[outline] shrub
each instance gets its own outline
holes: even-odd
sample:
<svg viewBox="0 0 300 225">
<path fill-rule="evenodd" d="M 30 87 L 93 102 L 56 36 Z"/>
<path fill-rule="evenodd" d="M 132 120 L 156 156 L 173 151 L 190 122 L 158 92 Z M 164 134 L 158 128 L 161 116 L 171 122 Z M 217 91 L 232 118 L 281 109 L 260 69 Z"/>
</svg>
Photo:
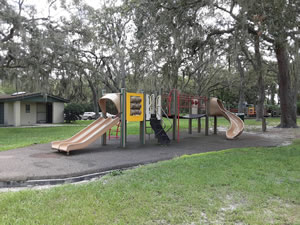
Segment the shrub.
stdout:
<svg viewBox="0 0 300 225">
<path fill-rule="evenodd" d="M 91 103 L 80 103 L 82 104 L 77 104 L 80 105 L 84 110 L 84 112 L 93 112 L 94 110 L 93 104 Z"/>
<path fill-rule="evenodd" d="M 83 114 L 85 110 L 82 104 L 74 103 L 70 103 L 66 105 L 64 110 L 65 118 L 66 122 L 69 123 L 72 121 L 74 121 L 80 119 L 80 114 Z"/>
<path fill-rule="evenodd" d="M 281 114 L 280 105 L 275 105 L 269 104 L 271 105 L 265 105 L 265 108 L 269 114 L 270 112 L 272 117 L 275 116 L 279 116 Z"/>
<path fill-rule="evenodd" d="M 297 105 L 297 114 L 300 115 L 300 102 L 298 100 Z"/>
</svg>

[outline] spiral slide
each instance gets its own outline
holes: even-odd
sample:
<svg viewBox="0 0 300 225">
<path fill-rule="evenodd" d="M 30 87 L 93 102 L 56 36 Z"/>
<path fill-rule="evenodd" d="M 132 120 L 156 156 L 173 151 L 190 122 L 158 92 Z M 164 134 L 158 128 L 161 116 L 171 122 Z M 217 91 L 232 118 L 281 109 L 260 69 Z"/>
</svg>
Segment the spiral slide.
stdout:
<svg viewBox="0 0 300 225">
<path fill-rule="evenodd" d="M 226 131 L 226 135 L 227 139 L 234 139 L 239 136 L 243 132 L 244 128 L 244 122 L 237 116 L 229 111 L 225 109 L 223 104 L 219 99 L 215 98 L 211 98 L 209 104 L 209 115 L 212 116 L 224 116 L 230 123 L 230 128 Z"/>
<path fill-rule="evenodd" d="M 106 118 L 100 117 L 88 126 L 70 138 L 62 141 L 56 141 L 52 142 L 52 149 L 56 149 L 59 151 L 65 151 L 68 155 L 70 151 L 82 149 L 86 148 L 89 145 L 94 142 L 104 134 L 111 128 L 116 125 L 117 125 L 120 120 L 120 117 L 112 118 Z M 99 100 L 99 104 L 103 114 L 107 113 L 106 112 L 106 100 L 112 101 L 116 107 L 119 114 L 120 110 L 120 94 L 106 94 Z"/>
</svg>

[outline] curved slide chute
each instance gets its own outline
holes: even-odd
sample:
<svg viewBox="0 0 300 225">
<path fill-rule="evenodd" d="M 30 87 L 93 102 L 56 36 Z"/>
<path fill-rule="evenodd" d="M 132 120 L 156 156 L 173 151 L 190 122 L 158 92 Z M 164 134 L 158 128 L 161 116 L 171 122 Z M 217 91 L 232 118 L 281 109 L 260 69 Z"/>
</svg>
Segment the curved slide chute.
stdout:
<svg viewBox="0 0 300 225">
<path fill-rule="evenodd" d="M 106 118 L 100 117 L 88 126 L 70 138 L 62 141 L 55 141 L 51 143 L 53 149 L 56 149 L 60 151 L 64 151 L 68 153 L 74 150 L 84 149 L 89 145 L 94 142 L 105 133 L 114 126 L 118 124 L 119 120 L 119 117 L 113 118 Z M 120 94 L 106 94 L 99 100 L 99 104 L 103 114 L 107 113 L 106 112 L 106 101 L 109 100 L 113 102 L 117 109 L 119 115 L 120 109 Z"/>
<path fill-rule="evenodd" d="M 233 139 L 239 136 L 243 132 L 244 128 L 244 122 L 237 116 L 229 111 L 225 109 L 223 104 L 219 99 L 215 98 L 211 98 L 209 104 L 209 115 L 212 116 L 222 116 L 226 118 L 230 123 L 230 128 L 226 131 L 226 135 L 227 139 Z"/>
</svg>

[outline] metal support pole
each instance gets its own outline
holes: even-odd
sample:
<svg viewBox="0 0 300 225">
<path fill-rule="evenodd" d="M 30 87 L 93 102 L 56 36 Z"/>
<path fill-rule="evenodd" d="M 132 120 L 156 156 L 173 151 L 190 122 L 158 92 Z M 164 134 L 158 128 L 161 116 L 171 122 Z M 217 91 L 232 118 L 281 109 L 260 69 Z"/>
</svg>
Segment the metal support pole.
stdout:
<svg viewBox="0 0 300 225">
<path fill-rule="evenodd" d="M 193 119 L 189 118 L 188 132 L 190 134 L 192 134 L 192 120 Z"/>
<path fill-rule="evenodd" d="M 162 95 L 163 91 L 162 88 L 160 88 L 158 93 L 158 97 L 159 95 L 161 99 L 160 108 L 158 110 L 160 111 L 158 112 L 160 116 L 161 115 L 160 125 L 161 124 L 162 125 L 163 124 L 163 120 L 162 107 L 163 107 L 162 104 Z"/>
<path fill-rule="evenodd" d="M 179 111 L 178 113 L 177 106 L 177 92 L 175 89 L 173 93 L 174 108 L 174 112 L 173 125 L 173 140 L 177 140 L 176 136 L 177 126 L 177 118 Z"/>
<path fill-rule="evenodd" d="M 188 129 L 188 133 L 191 134 L 192 134 L 192 120 L 193 119 L 189 118 Z M 189 104 L 188 102 L 189 106 L 189 114 L 191 117 L 192 113 L 191 104 L 191 100 L 189 97 Z"/>
<path fill-rule="evenodd" d="M 140 121 L 140 144 L 143 144 L 141 145 L 145 144 L 145 121 Z"/>
<path fill-rule="evenodd" d="M 145 109 L 146 105 L 145 101 L 146 99 L 145 100 L 145 95 L 143 95 L 143 110 L 144 108 L 143 113 L 143 121 L 140 121 L 140 144 L 143 144 L 141 145 L 145 144 L 145 136 L 146 122 Z M 142 91 L 141 93 L 143 93 Z"/>
<path fill-rule="evenodd" d="M 200 116 L 197 120 L 197 132 L 200 133 L 201 133 L 201 118 Z M 200 110 L 201 100 L 200 98 L 198 101 L 198 106 L 197 113 L 200 114 Z"/>
<path fill-rule="evenodd" d="M 206 106 L 206 110 L 205 125 L 205 136 L 208 136 L 209 134 L 209 113 L 210 115 L 209 108 L 209 103 L 210 101 L 208 97 L 207 99 Z"/>
<path fill-rule="evenodd" d="M 107 143 L 107 134 L 105 133 L 101 136 L 101 140 L 102 146 L 105 146 Z M 102 90 L 102 95 L 101 93 L 102 97 L 106 94 L 106 91 L 104 90 Z M 102 117 L 105 118 L 107 117 L 106 112 L 104 114 L 102 111 Z"/>
<path fill-rule="evenodd" d="M 172 125 L 173 129 L 171 130 L 173 130 L 172 139 L 175 140 L 176 140 L 176 118 L 174 114 L 173 121 L 173 127 Z"/>
<path fill-rule="evenodd" d="M 217 116 L 214 116 L 214 134 L 217 134 Z"/>
<path fill-rule="evenodd" d="M 120 147 L 125 148 L 126 146 L 126 91 L 124 87 L 123 89 L 122 87 L 120 96 L 121 108 L 121 113 L 120 111 L 121 117 L 121 122 L 120 139 Z"/>
<path fill-rule="evenodd" d="M 210 116 L 206 115 L 205 122 L 205 136 L 208 136 L 209 134 L 209 117 Z"/>
<path fill-rule="evenodd" d="M 127 120 L 125 120 L 125 142 L 127 143 L 128 132 L 127 129 Z M 126 111 L 126 106 L 125 109 Z M 126 101 L 126 100 L 125 99 L 125 101 Z M 125 117 L 126 119 L 126 116 Z"/>
</svg>

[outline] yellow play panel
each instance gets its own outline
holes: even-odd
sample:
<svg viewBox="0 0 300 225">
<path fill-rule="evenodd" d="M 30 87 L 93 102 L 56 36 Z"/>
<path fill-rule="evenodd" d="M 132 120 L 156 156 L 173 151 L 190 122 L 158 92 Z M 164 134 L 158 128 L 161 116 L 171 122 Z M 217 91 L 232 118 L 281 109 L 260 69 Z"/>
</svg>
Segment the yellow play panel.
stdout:
<svg viewBox="0 0 300 225">
<path fill-rule="evenodd" d="M 143 121 L 144 119 L 144 94 L 140 93 L 128 93 L 127 91 L 126 96 L 126 103 L 127 101 L 126 110 L 126 117 L 127 121 Z"/>
</svg>

